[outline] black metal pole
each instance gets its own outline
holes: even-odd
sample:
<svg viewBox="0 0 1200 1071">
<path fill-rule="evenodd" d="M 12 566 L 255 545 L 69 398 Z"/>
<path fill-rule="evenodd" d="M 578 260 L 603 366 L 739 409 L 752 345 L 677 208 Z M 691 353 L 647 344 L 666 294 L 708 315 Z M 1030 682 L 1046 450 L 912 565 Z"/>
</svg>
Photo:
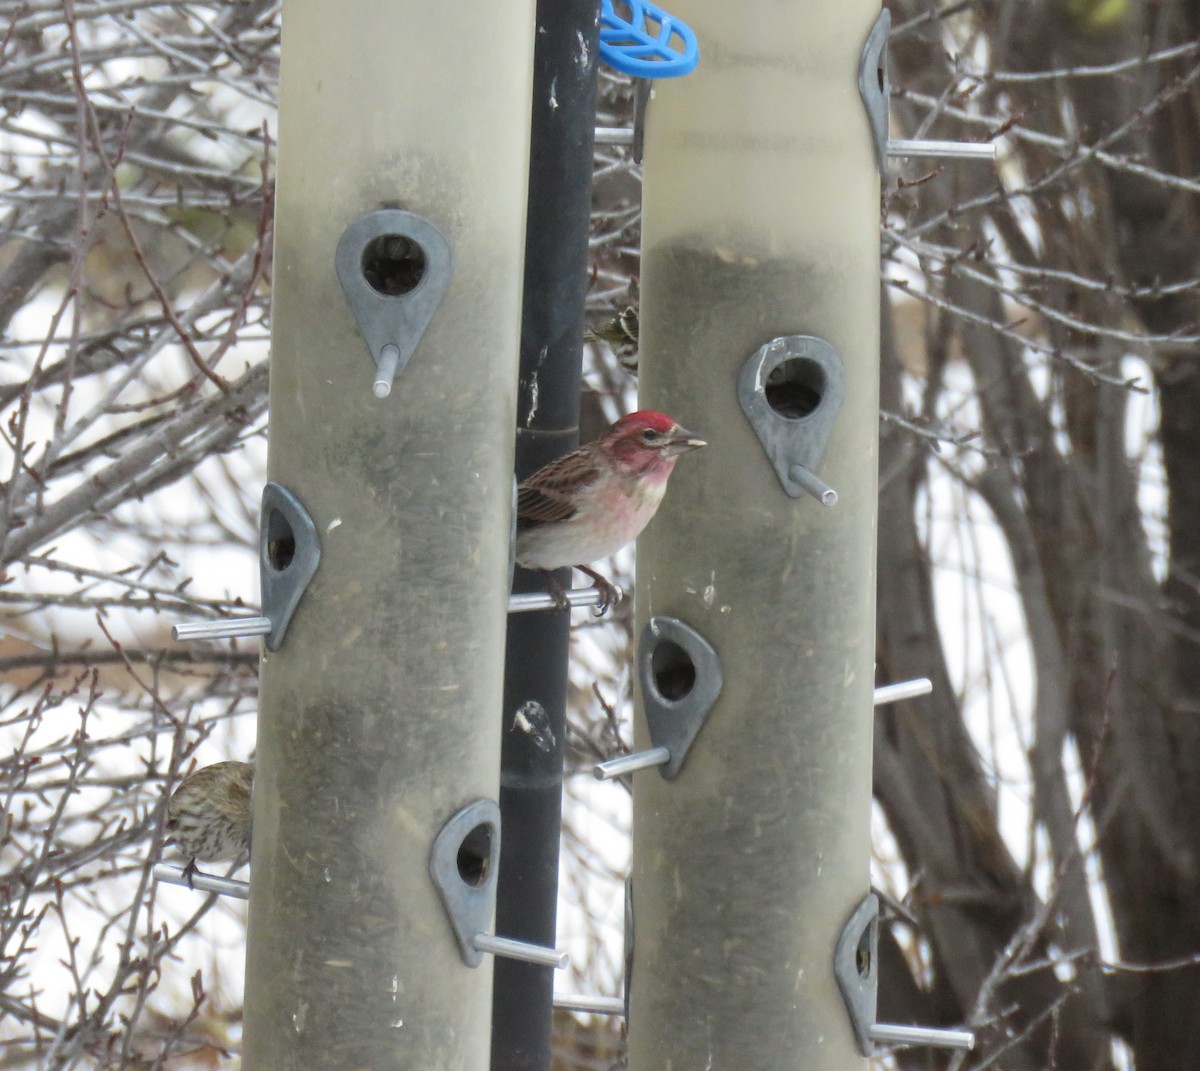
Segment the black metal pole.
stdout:
<svg viewBox="0 0 1200 1071">
<path fill-rule="evenodd" d="M 538 0 L 536 22 L 529 184 L 515 465 L 518 480 L 577 445 L 595 111 L 599 5 L 597 0 Z M 498 934 L 550 946 L 555 941 L 567 675 L 568 612 L 518 614 L 509 618 L 504 695 L 500 801 L 503 830 L 495 925 Z M 494 975 L 491 1071 L 549 1071 L 553 970 L 497 957 Z M 540 579 L 518 568 L 513 587 L 516 592 L 543 590 Z"/>
</svg>

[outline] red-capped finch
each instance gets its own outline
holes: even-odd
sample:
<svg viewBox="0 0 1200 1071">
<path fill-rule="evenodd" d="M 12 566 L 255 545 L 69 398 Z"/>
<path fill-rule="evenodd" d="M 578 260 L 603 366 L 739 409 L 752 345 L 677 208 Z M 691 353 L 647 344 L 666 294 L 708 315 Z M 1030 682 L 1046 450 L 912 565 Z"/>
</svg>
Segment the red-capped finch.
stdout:
<svg viewBox="0 0 1200 1071">
<path fill-rule="evenodd" d="M 616 587 L 586 564 L 609 556 L 636 538 L 658 510 L 678 457 L 708 444 L 664 414 L 644 409 L 617 420 L 600 438 L 545 465 L 518 486 L 516 563 L 524 568 L 543 572 L 560 607 L 567 608 L 566 594 L 549 572 L 567 566 L 576 566 L 594 580 L 601 593 L 602 610 L 616 600 Z"/>
</svg>

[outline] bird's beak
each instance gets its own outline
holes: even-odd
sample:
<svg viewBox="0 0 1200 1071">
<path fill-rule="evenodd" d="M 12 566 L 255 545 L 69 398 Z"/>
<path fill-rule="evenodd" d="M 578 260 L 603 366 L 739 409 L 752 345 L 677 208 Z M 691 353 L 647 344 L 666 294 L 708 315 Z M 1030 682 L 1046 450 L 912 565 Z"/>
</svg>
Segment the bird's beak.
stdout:
<svg viewBox="0 0 1200 1071">
<path fill-rule="evenodd" d="M 666 457 L 676 457 L 691 451 L 708 446 L 707 442 L 697 436 L 692 432 L 680 426 L 676 426 L 668 437 L 668 442 L 663 452 Z"/>
</svg>

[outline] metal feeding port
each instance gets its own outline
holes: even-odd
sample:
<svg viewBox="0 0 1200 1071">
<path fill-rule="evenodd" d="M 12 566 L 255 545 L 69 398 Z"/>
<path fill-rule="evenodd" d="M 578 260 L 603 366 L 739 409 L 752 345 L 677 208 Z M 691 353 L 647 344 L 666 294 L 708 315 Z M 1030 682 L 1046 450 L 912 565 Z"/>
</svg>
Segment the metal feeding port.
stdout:
<svg viewBox="0 0 1200 1071">
<path fill-rule="evenodd" d="M 838 937 L 834 954 L 834 973 L 849 1014 L 859 1053 L 864 1056 L 874 1055 L 874 1045 L 919 1046 L 970 1050 L 976 1039 L 971 1031 L 876 1023 L 878 980 L 878 946 L 879 902 L 875 894 L 868 894 L 851 915 Z"/>
<path fill-rule="evenodd" d="M 377 367 L 372 390 L 379 399 L 389 395 L 396 375 L 403 371 L 446 292 L 451 277 L 452 257 L 449 243 L 431 222 L 413 213 L 397 209 L 382 209 L 365 214 L 348 226 L 339 241 L 335 256 L 335 270 L 348 304 Z"/>
<path fill-rule="evenodd" d="M 466 965 L 473 968 L 481 965 L 485 953 L 564 970 L 569 963 L 567 954 L 559 950 L 497 936 L 489 932 L 494 909 L 500 851 L 500 808 L 493 800 L 479 799 L 464 807 L 447 821 L 434 841 L 429 862 L 429 873 L 439 893 Z"/>
<path fill-rule="evenodd" d="M 739 401 L 786 493 L 793 498 L 807 492 L 827 507 L 837 504 L 837 493 L 815 475 L 845 396 L 845 376 L 841 358 L 830 343 L 810 335 L 790 335 L 774 338 L 756 350 L 743 367 L 737 386 Z"/>
<path fill-rule="evenodd" d="M 264 615 L 270 620 L 272 627 L 265 640 L 268 650 L 277 650 L 281 645 L 298 604 L 317 570 L 321 554 L 319 536 L 313 520 L 295 495 L 280 484 L 268 483 L 264 489 L 260 512 L 259 542 L 260 560 L 260 582 Z"/>
<path fill-rule="evenodd" d="M 719 659 L 714 649 L 697 630 L 673 617 L 659 616 L 650 619 L 643 630 L 638 647 L 638 670 L 646 718 L 653 748 L 601 762 L 594 767 L 594 774 L 598 780 L 607 780 L 642 769 L 658 767 L 664 779 L 672 780 L 679 774 L 689 750 L 722 689 L 723 677 Z"/>
<path fill-rule="evenodd" d="M 281 646 L 293 615 L 319 565 L 321 553 L 319 536 L 312 518 L 295 495 L 279 483 L 267 483 L 261 500 L 259 534 L 260 584 L 263 614 L 257 617 L 224 618 L 216 621 L 174 625 L 172 635 L 176 641 L 224 639 L 261 636 L 268 650 L 275 651 Z"/>
<path fill-rule="evenodd" d="M 888 159 L 899 157 L 925 157 L 996 161 L 997 149 L 995 143 L 891 138 L 889 134 L 891 90 L 887 49 L 891 24 L 891 12 L 884 8 L 874 23 L 862 47 L 858 75 L 859 92 L 868 118 L 877 165 L 881 175 L 886 173 Z"/>
</svg>

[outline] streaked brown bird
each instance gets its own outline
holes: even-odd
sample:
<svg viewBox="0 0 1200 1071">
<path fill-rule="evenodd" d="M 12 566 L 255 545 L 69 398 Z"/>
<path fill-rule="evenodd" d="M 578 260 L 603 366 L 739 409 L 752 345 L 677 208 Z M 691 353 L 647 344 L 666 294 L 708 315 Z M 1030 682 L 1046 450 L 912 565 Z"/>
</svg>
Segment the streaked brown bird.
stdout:
<svg viewBox="0 0 1200 1071">
<path fill-rule="evenodd" d="M 190 887 L 199 862 L 214 862 L 238 859 L 249 855 L 251 844 L 251 797 L 254 774 L 253 763 L 226 761 L 200 768 L 183 780 L 173 793 L 168 803 L 167 828 L 176 847 L 189 859 L 184 871 Z"/>
<path fill-rule="evenodd" d="M 603 341 L 608 343 L 621 366 L 631 373 L 636 375 L 638 370 L 639 334 L 640 328 L 639 307 L 632 304 L 596 329 L 585 332 L 585 339 L 592 341 Z"/>
</svg>

